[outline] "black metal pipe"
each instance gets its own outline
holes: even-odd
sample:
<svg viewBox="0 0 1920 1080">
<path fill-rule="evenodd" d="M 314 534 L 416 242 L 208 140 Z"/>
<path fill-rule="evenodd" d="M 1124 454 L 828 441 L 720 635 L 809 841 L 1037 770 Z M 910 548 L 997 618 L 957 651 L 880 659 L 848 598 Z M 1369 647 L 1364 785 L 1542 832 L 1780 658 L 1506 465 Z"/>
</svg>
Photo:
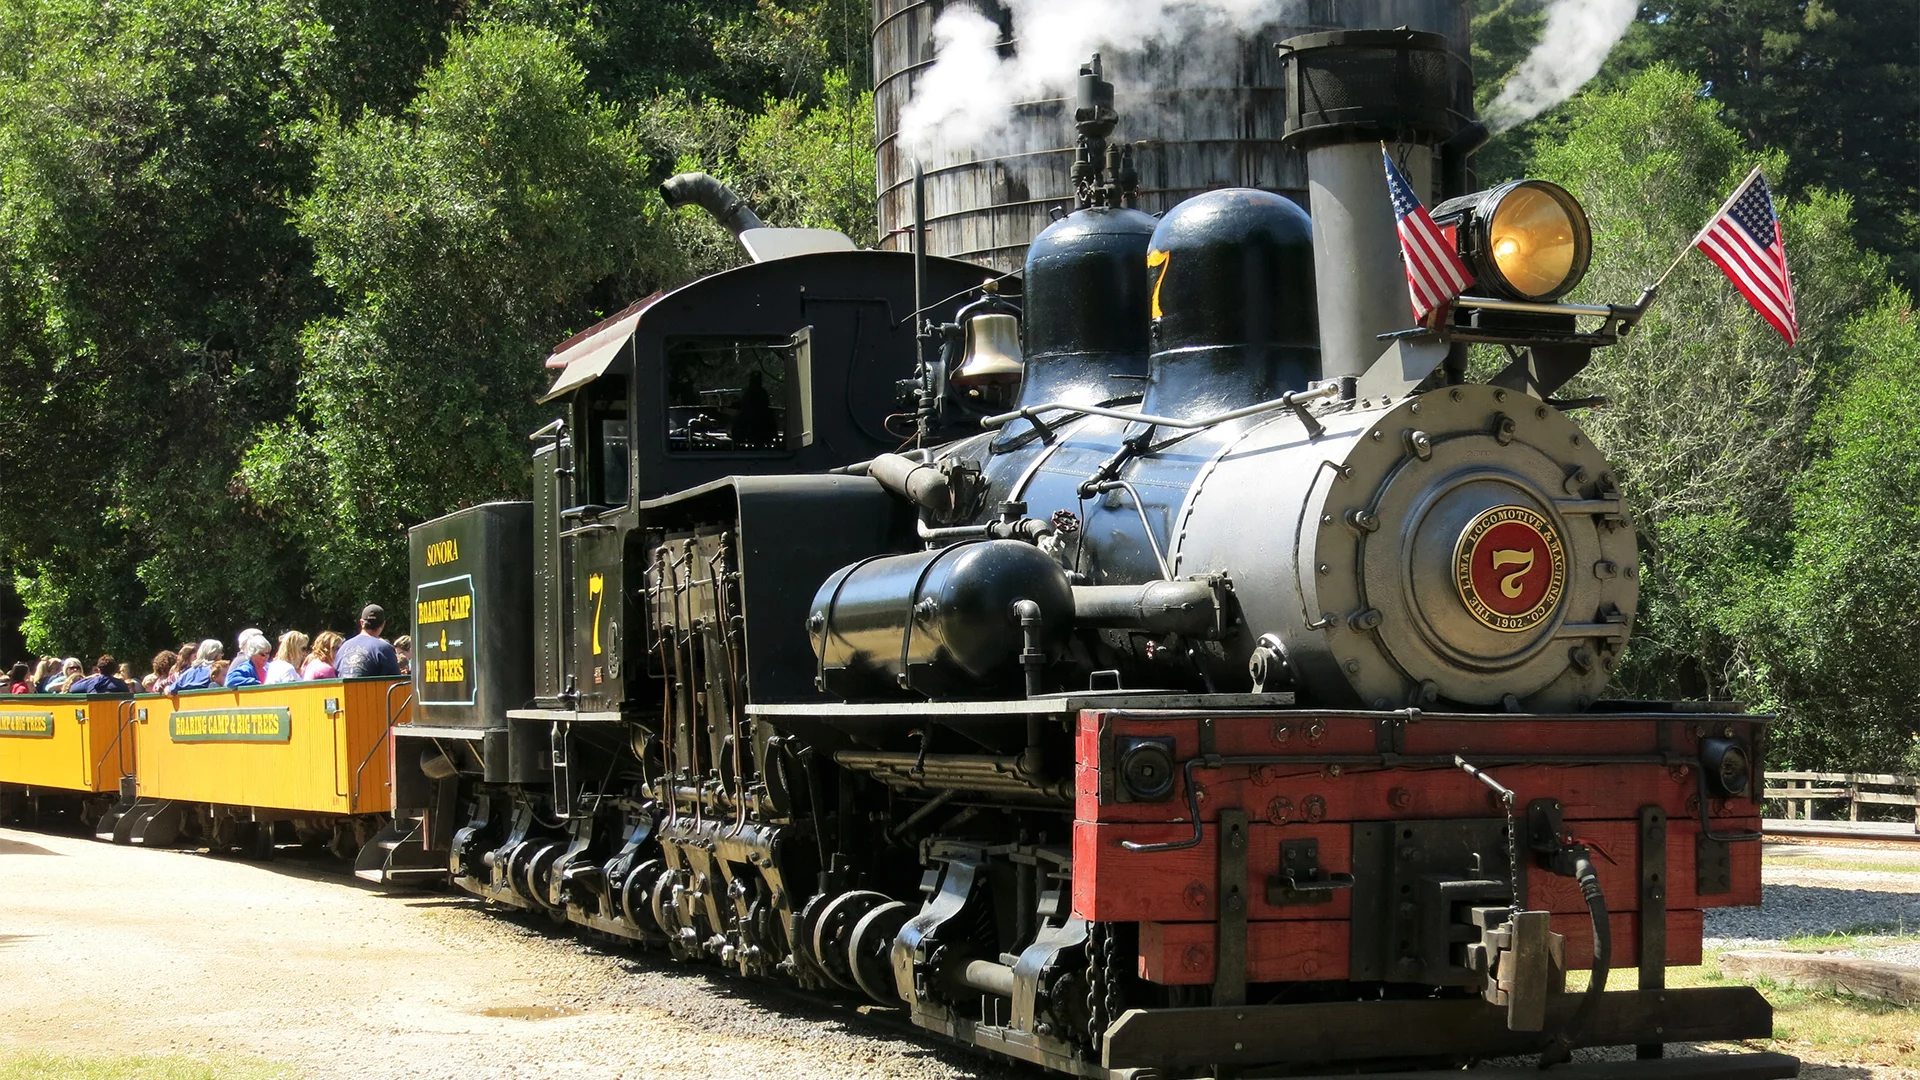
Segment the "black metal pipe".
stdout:
<svg viewBox="0 0 1920 1080">
<path fill-rule="evenodd" d="M 1028 698 L 1038 697 L 1044 692 L 1043 681 L 1043 666 L 1047 657 L 1041 643 L 1042 615 L 1040 606 L 1032 600 L 1022 599 L 1013 605 L 1023 637 L 1023 650 L 1019 658 L 1025 672 L 1025 690 Z M 1036 753 L 1036 748 L 1029 746 L 1028 755 Z"/>
<path fill-rule="evenodd" d="M 736 237 L 746 230 L 766 227 L 764 223 L 738 194 L 712 176 L 703 172 L 690 172 L 673 176 L 660 185 L 660 193 L 669 209 L 678 209 L 687 205 L 696 205 L 706 210 Z"/>
</svg>

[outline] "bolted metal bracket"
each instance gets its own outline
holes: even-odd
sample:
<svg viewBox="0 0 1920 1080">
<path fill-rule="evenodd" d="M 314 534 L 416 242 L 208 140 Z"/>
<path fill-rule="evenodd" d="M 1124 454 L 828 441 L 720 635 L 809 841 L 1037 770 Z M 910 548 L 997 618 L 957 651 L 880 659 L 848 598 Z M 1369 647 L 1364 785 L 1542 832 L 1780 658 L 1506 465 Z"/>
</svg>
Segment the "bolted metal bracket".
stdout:
<svg viewBox="0 0 1920 1080">
<path fill-rule="evenodd" d="M 1724 895 L 1732 892 L 1731 862 L 1730 849 L 1727 843 L 1702 835 L 1696 839 L 1695 856 L 1696 882 L 1696 894 L 1701 896 Z"/>
<path fill-rule="evenodd" d="M 1662 990 L 1666 984 L 1668 839 L 1666 813 L 1658 805 L 1648 805 L 1639 810 L 1639 834 L 1638 990 Z M 1663 1057 L 1663 1044 L 1657 1043 L 1640 1044 L 1636 1050 L 1637 1058 L 1645 1060 Z"/>
<path fill-rule="evenodd" d="M 1248 815 L 1242 809 L 1222 809 L 1219 814 L 1218 886 L 1218 911 L 1215 978 L 1213 984 L 1212 1005 L 1244 1005 L 1246 998 L 1248 928 Z"/>
<path fill-rule="evenodd" d="M 1317 840 L 1304 838 L 1282 841 L 1280 852 L 1280 872 L 1268 880 L 1266 894 L 1268 903 L 1279 906 L 1325 904 L 1331 902 L 1336 892 L 1353 889 L 1355 877 L 1350 873 L 1328 873 L 1319 865 Z"/>
</svg>

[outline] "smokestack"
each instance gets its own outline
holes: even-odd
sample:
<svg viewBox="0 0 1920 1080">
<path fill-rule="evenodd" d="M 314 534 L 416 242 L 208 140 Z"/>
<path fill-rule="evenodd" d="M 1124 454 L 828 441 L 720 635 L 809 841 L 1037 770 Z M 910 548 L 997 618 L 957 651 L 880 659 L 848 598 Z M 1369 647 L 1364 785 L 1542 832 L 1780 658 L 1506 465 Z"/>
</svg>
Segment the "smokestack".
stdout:
<svg viewBox="0 0 1920 1080">
<path fill-rule="evenodd" d="M 1472 80 L 1464 65 L 1450 56 L 1444 36 L 1405 29 L 1335 31 L 1294 37 L 1281 43 L 1287 110 L 1283 139 L 1289 147 L 1306 152 L 1323 378 L 1362 374 L 1388 347 L 1378 336 L 1412 326 L 1410 302 L 1381 154 L 1383 141 L 1423 201 L 1432 201 L 1435 147 L 1471 120 L 1448 107 L 1455 100 L 1472 100 L 1456 93 L 1456 83 Z"/>
</svg>

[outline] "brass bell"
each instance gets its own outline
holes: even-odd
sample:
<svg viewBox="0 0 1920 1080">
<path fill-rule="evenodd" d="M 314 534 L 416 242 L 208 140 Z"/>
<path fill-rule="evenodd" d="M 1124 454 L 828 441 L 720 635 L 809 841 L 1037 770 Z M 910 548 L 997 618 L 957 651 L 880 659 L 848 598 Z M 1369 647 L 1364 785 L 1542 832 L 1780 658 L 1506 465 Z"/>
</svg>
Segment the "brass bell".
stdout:
<svg viewBox="0 0 1920 1080">
<path fill-rule="evenodd" d="M 1024 372 L 1024 358 L 1020 343 L 1018 318 L 1012 314 L 984 313 L 971 317 L 966 324 L 966 338 L 962 364 L 950 379 L 954 384 L 964 386 L 982 386 L 1020 381 Z"/>
</svg>

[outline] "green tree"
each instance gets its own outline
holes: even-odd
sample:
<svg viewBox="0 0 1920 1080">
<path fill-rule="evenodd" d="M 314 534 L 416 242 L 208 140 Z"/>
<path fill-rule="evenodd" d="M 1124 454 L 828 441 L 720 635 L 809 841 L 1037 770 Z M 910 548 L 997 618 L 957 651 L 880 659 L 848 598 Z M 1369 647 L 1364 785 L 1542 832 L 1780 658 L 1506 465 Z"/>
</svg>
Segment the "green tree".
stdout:
<svg viewBox="0 0 1920 1080">
<path fill-rule="evenodd" d="M 1643 6 L 1640 20 L 1617 50 L 1611 66 L 1617 71 L 1633 71 L 1652 63 L 1668 63 L 1701 77 L 1724 122 L 1741 134 L 1750 149 L 1773 147 L 1786 153 L 1786 169 L 1776 180 L 1789 196 L 1816 187 L 1848 194 L 1855 201 L 1854 234 L 1862 245 L 1890 257 L 1896 274 L 1910 289 L 1920 284 L 1920 0 L 1662 0 Z"/>
<path fill-rule="evenodd" d="M 297 329 L 319 301 L 305 245 L 287 220 L 284 193 L 303 189 L 311 166 L 300 128 L 306 112 L 289 58 L 299 52 L 301 8 L 278 0 L 174 0 L 101 5 L 88 0 L 0 1 L 0 394 L 0 472 L 8 482 L 0 507 L 0 564 L 13 569 L 30 608 L 28 631 L 35 649 L 135 651 L 172 636 L 170 614 L 224 622 L 298 608 L 304 568 L 260 518 L 237 511 L 230 484 L 241 448 L 258 419 L 285 412 L 298 359 Z"/>
<path fill-rule="evenodd" d="M 1706 258 L 1689 252 L 1668 281 L 1653 312 L 1621 345 L 1602 351 L 1568 393 L 1604 395 L 1610 404 L 1581 418 L 1618 471 L 1640 523 L 1643 603 L 1621 688 L 1635 695 L 1737 697 L 1787 713 L 1785 752 L 1810 761 L 1843 764 L 1822 756 L 1853 736 L 1822 741 L 1810 733 L 1848 730 L 1824 705 L 1805 653 L 1787 648 L 1784 627 L 1815 616 L 1831 620 L 1830 634 L 1857 643 L 1880 630 L 1873 620 L 1808 607 L 1812 591 L 1782 592 L 1781 584 L 1798 558 L 1803 510 L 1794 495 L 1820 444 L 1834 443 L 1834 435 L 1814 435 L 1823 399 L 1855 378 L 1870 334 L 1854 319 L 1861 310 L 1896 309 L 1906 301 L 1888 282 L 1883 260 L 1859 250 L 1848 199 L 1813 188 L 1799 198 L 1777 200 L 1796 288 L 1802 340 L 1788 348 Z M 1577 296 L 1596 302 L 1629 300 L 1666 265 L 1756 162 L 1771 177 L 1788 168 L 1783 154 L 1752 155 L 1691 76 L 1657 65 L 1608 92 L 1584 94 L 1569 107 L 1566 136 L 1540 144 L 1530 171 L 1565 185 L 1582 199 L 1595 226 L 1595 264 Z"/>
<path fill-rule="evenodd" d="M 362 596 L 399 596 L 405 584 L 405 528 L 458 506 L 500 497 L 524 497 L 528 481 L 525 433 L 535 425 L 533 403 L 546 378 L 538 360 L 556 340 L 649 289 L 662 275 L 652 221 L 658 200 L 644 180 L 647 163 L 615 108 L 585 91 L 585 71 L 551 31 L 498 24 L 455 37 L 403 116 L 370 116 L 321 130 L 315 191 L 299 204 L 298 225 L 314 246 L 319 275 L 346 304 L 343 313 L 306 326 L 297 418 L 266 427 L 242 474 L 252 495 L 302 541 L 320 597 L 335 610 L 349 610 Z"/>
<path fill-rule="evenodd" d="M 1795 484 L 1790 554 L 1783 559 L 1750 632 L 1759 636 L 1766 680 L 1789 706 L 1782 735 L 1787 749 L 1803 762 L 1861 766 L 1883 772 L 1904 757 L 1906 770 L 1916 769 L 1912 703 L 1920 697 L 1920 663 L 1912 644 L 1920 638 L 1920 458 L 1912 452 L 1911 433 L 1920 427 L 1920 404 L 1911 390 L 1920 383 L 1920 329 L 1906 295 L 1893 291 L 1880 303 L 1849 321 L 1844 336 L 1853 353 L 1848 381 L 1824 403 L 1811 432 L 1818 456 Z"/>
</svg>

